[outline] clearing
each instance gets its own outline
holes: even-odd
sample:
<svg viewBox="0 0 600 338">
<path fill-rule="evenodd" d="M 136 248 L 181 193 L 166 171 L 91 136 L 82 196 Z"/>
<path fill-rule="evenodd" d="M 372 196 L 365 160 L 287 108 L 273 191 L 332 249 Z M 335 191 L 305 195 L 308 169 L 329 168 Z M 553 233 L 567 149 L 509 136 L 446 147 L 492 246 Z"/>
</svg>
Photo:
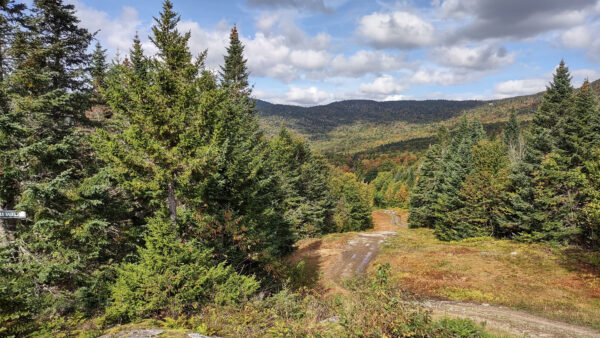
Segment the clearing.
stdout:
<svg viewBox="0 0 600 338">
<path fill-rule="evenodd" d="M 575 248 L 554 248 L 544 244 L 527 244 L 487 238 L 472 239 L 458 242 L 441 242 L 435 238 L 431 229 L 408 229 L 405 224 L 407 213 L 378 210 L 373 213 L 375 228 L 369 232 L 339 234 L 303 241 L 291 259 L 292 263 L 303 260 L 321 284 L 331 291 L 341 291 L 339 281 L 355 276 L 379 264 L 390 262 L 393 281 L 403 288 L 426 299 L 422 304 L 432 309 L 435 317 L 446 316 L 468 318 L 478 323 L 485 322 L 487 328 L 519 336 L 562 337 L 600 337 L 600 332 L 595 330 L 600 327 L 600 277 L 598 253 L 585 252 Z"/>
</svg>

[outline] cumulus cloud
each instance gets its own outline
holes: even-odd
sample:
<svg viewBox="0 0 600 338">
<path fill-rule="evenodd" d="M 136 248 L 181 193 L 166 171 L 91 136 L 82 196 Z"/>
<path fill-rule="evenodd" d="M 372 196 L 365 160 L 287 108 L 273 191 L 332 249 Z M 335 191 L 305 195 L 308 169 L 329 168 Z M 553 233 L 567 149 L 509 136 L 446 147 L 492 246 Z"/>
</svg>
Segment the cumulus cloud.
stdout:
<svg viewBox="0 0 600 338">
<path fill-rule="evenodd" d="M 225 21 L 220 22 L 211 30 L 206 30 L 200 27 L 198 23 L 193 21 L 181 21 L 178 25 L 178 29 L 183 32 L 191 32 L 189 43 L 190 50 L 196 55 L 208 49 L 206 63 L 209 68 L 216 69 L 223 63 L 223 56 L 226 52 L 226 47 L 229 43 L 230 25 Z"/>
<path fill-rule="evenodd" d="M 594 22 L 584 25 L 576 26 L 560 34 L 559 41 L 560 45 L 567 48 L 579 49 L 585 51 L 588 58 L 594 61 L 600 61 L 600 36 L 596 33 L 600 28 L 600 22 Z"/>
<path fill-rule="evenodd" d="M 362 83 L 360 86 L 360 90 L 362 93 L 369 94 L 377 96 L 394 94 L 397 95 L 408 88 L 406 83 L 397 79 L 390 75 L 386 74 L 376 78 L 373 82 L 369 83 Z"/>
<path fill-rule="evenodd" d="M 291 86 L 288 92 L 284 96 L 285 102 L 290 103 L 296 104 L 304 106 L 309 106 L 322 104 L 326 103 L 331 102 L 334 98 L 333 94 L 321 90 L 314 86 L 311 86 L 307 88 L 302 88 L 294 86 Z"/>
<path fill-rule="evenodd" d="M 119 16 L 111 19 L 106 12 L 100 11 L 87 6 L 77 1 L 70 1 L 75 5 L 76 15 L 81 21 L 80 25 L 92 32 L 98 32 L 96 37 L 101 40 L 105 47 L 112 51 L 118 50 L 127 52 L 132 45 L 136 31 L 140 31 L 141 36 L 145 31 L 141 26 L 141 21 L 138 13 L 136 9 L 127 6 L 123 7 Z"/>
<path fill-rule="evenodd" d="M 258 7 L 275 9 L 282 8 L 288 8 L 310 12 L 316 12 L 329 13 L 333 11 L 330 7 L 326 6 L 323 0 L 247 0 L 247 5 L 254 7 Z"/>
<path fill-rule="evenodd" d="M 500 98 L 516 96 L 532 94 L 545 90 L 546 84 L 549 82 L 545 79 L 539 78 L 532 79 L 514 80 L 503 82 L 497 83 L 494 87 L 494 92 L 496 96 Z"/>
<path fill-rule="evenodd" d="M 595 6 L 596 0 L 513 0 L 445 0 L 439 3 L 439 10 L 442 17 L 462 20 L 467 23 L 453 33 L 451 40 L 479 40 L 499 38 L 509 38 L 520 39 L 533 37 L 545 32 L 573 27 L 584 22 L 587 11 Z"/>
<path fill-rule="evenodd" d="M 481 46 L 472 48 L 461 46 L 453 46 L 451 47 L 438 47 L 433 50 L 432 54 L 439 63 L 446 66 L 469 69 L 479 71 L 493 70 L 513 63 L 515 59 L 515 53 L 508 53 L 504 47 Z"/>
<path fill-rule="evenodd" d="M 374 73 L 397 70 L 407 66 L 402 57 L 398 55 L 392 55 L 379 51 L 361 50 L 348 57 L 340 54 L 336 56 L 333 59 L 331 63 L 331 71 L 333 76 L 360 77 L 367 74 Z"/>
<path fill-rule="evenodd" d="M 411 78 L 411 83 L 418 84 L 427 84 L 452 85 L 467 82 L 481 75 L 476 73 L 458 69 L 454 70 L 446 68 L 432 67 L 424 67 L 414 72 Z"/>
<path fill-rule="evenodd" d="M 430 45 L 434 40 L 435 29 L 433 25 L 425 21 L 419 17 L 409 12 L 396 11 L 391 13 L 374 13 L 362 17 L 359 21 L 357 32 L 359 36 L 367 40 L 369 44 L 377 48 L 389 48 L 410 49 Z"/>
</svg>

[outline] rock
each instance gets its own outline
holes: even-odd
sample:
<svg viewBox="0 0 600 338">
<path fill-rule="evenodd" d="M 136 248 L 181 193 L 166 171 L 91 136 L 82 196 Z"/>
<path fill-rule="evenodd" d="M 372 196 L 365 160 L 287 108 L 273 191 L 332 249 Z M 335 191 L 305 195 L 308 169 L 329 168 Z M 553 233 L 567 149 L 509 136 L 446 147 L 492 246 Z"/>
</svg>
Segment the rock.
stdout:
<svg viewBox="0 0 600 338">
<path fill-rule="evenodd" d="M 152 338 L 158 336 L 165 331 L 161 329 L 137 329 L 135 330 L 127 330 L 112 334 L 101 336 L 101 338 Z"/>
<path fill-rule="evenodd" d="M 204 334 L 195 333 L 191 333 L 187 335 L 189 336 L 187 337 L 194 338 L 211 338 L 210 336 L 202 335 Z"/>
<path fill-rule="evenodd" d="M 516 252 L 512 252 L 510 254 L 513 256 L 515 256 L 519 253 Z"/>
<path fill-rule="evenodd" d="M 320 323 L 338 323 L 340 321 L 340 317 L 338 316 L 334 316 L 329 318 L 320 321 Z"/>
</svg>

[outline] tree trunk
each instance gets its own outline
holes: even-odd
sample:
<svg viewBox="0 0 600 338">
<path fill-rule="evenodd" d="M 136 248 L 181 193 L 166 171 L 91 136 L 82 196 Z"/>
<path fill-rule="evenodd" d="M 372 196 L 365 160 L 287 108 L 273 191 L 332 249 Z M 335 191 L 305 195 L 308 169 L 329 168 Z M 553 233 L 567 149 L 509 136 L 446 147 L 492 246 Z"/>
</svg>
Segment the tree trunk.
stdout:
<svg viewBox="0 0 600 338">
<path fill-rule="evenodd" d="M 169 180 L 168 185 L 168 194 L 167 201 L 170 213 L 170 219 L 173 225 L 176 225 L 176 220 L 177 202 L 175 196 L 174 184 L 173 180 Z"/>
<path fill-rule="evenodd" d="M 5 228 L 4 220 L 2 219 L 0 219 L 0 247 L 6 247 L 11 239 L 8 237 L 10 236 L 9 232 Z M 2 206 L 0 206 L 0 210 L 4 210 Z"/>
</svg>

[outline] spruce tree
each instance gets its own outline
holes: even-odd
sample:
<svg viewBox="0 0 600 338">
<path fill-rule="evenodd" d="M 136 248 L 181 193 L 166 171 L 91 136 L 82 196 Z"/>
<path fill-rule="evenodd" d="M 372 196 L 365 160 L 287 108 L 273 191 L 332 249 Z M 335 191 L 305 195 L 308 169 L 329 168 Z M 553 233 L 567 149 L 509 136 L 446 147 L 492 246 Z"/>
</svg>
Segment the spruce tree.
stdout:
<svg viewBox="0 0 600 338">
<path fill-rule="evenodd" d="M 509 205 L 503 225 L 507 230 L 525 240 L 548 239 L 552 237 L 550 228 L 557 229 L 561 226 L 555 220 L 547 222 L 546 211 L 552 202 L 551 191 L 544 192 L 540 182 L 546 180 L 541 176 L 542 168 L 542 162 L 546 156 L 555 150 L 560 137 L 562 121 L 570 112 L 573 89 L 570 82 L 571 78 L 569 71 L 562 60 L 557 68 L 552 81 L 544 94 L 542 102 L 533 117 L 532 125 L 522 160 L 517 165 L 513 166 L 509 185 L 507 190 Z"/>
<path fill-rule="evenodd" d="M 87 51 L 93 35 L 78 26 L 73 5 L 66 5 L 57 0 L 35 0 L 31 15 L 9 50 L 14 57 L 14 70 L 6 80 L 10 102 L 9 121 L 19 121 L 10 138 L 1 138 L 4 159 L 10 159 L 10 171 L 19 175 L 2 175 L 3 184 L 10 180 L 12 184 L 3 185 L 2 198 L 3 207 L 27 211 L 28 216 L 26 220 L 12 222 L 10 228 L 9 263 L 3 272 L 31 290 L 21 290 L 18 297 L 31 312 L 41 322 L 59 314 L 66 315 L 74 311 L 89 315 L 105 302 L 111 272 L 110 262 L 120 259 L 131 252 L 135 245 L 127 233 L 136 229 L 129 216 L 129 204 L 120 199 L 121 195 L 111 184 L 110 175 L 103 171 L 89 144 L 87 133 L 94 124 L 85 115 L 92 102 L 90 72 L 91 55 Z"/>
<path fill-rule="evenodd" d="M 116 65 L 107 78 L 107 100 L 115 114 L 117 129 L 113 132 L 99 131 L 97 150 L 118 175 L 120 186 L 135 196 L 136 200 L 146 204 L 150 213 L 167 212 L 172 226 L 177 230 L 183 241 L 200 240 L 208 248 L 212 248 L 214 256 L 247 273 L 264 272 L 275 259 L 290 251 L 294 238 L 283 216 L 281 201 L 283 197 L 277 177 L 269 167 L 265 157 L 267 145 L 258 129 L 258 123 L 248 112 L 248 107 L 231 96 L 229 91 L 218 87 L 212 73 L 204 68 L 205 52 L 194 59 L 187 46 L 190 35 L 180 33 L 176 27 L 180 17 L 174 12 L 171 1 L 165 1 L 160 15 L 155 21 L 150 39 L 158 51 L 156 56 L 147 59 L 143 77 L 135 66 L 138 62 Z M 132 54 L 140 56 L 136 60 L 144 60 L 136 41 Z"/>
<path fill-rule="evenodd" d="M 90 71 L 94 85 L 97 88 L 103 87 L 107 70 L 106 54 L 106 50 L 102 48 L 100 42 L 96 42 L 95 48 L 92 54 L 91 67 L 91 71 Z"/>
<path fill-rule="evenodd" d="M 221 80 L 221 85 L 227 88 L 231 88 L 235 92 L 239 92 L 246 96 L 250 94 L 248 79 L 249 75 L 246 64 L 247 60 L 245 59 L 243 54 L 244 50 L 244 46 L 239 39 L 237 28 L 235 25 L 230 32 L 230 42 L 227 48 L 227 55 L 224 56 L 224 64 L 221 68 L 220 74 Z"/>
<path fill-rule="evenodd" d="M 312 152 L 308 145 L 302 140 L 293 136 L 285 129 L 281 129 L 279 135 L 270 140 L 269 159 L 281 179 L 282 188 L 285 194 L 285 216 L 292 224 L 299 237 L 308 237 L 327 233 L 334 230 L 332 224 L 333 207 L 329 185 L 331 178 L 330 169 L 322 157 Z"/>
<path fill-rule="evenodd" d="M 441 179 L 443 158 L 445 157 L 448 150 L 449 140 L 449 132 L 444 126 L 438 130 L 437 137 L 437 144 L 431 145 L 425 154 L 424 159 L 418 170 L 419 174 L 418 179 L 410 197 L 409 206 L 410 214 L 408 220 L 409 226 L 414 228 L 423 227 L 433 228 L 436 221 L 436 218 L 432 208 L 437 199 L 438 186 Z"/>
<path fill-rule="evenodd" d="M 507 148 L 510 161 L 514 164 L 518 163 L 521 159 L 523 155 L 524 149 L 524 142 L 521 135 L 521 129 L 514 109 L 511 113 L 508 123 L 505 125 L 503 139 L 505 144 Z"/>
</svg>

